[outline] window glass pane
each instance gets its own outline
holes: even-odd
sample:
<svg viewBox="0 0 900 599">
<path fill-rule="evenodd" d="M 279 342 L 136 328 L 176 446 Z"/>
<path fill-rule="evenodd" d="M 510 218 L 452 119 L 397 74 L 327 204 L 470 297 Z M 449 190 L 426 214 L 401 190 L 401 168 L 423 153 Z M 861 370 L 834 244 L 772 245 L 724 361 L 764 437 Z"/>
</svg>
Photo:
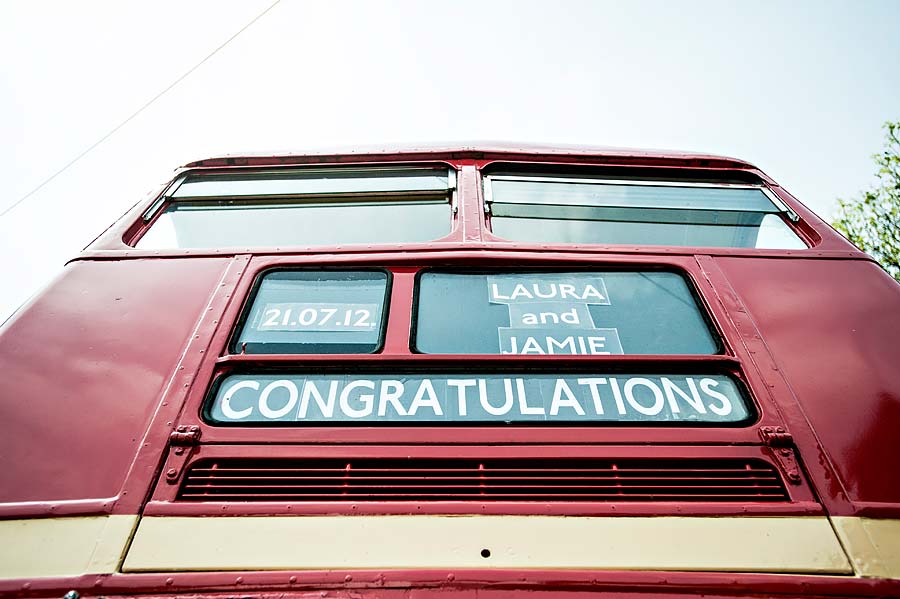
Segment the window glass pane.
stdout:
<svg viewBox="0 0 900 599">
<path fill-rule="evenodd" d="M 664 272 L 596 272 L 472 274 L 427 272 L 420 275 L 416 321 L 415 348 L 423 353 L 548 355 L 553 354 L 712 354 L 718 352 L 718 345 L 684 279 L 677 274 Z"/>
<path fill-rule="evenodd" d="M 275 171 L 259 173 L 240 173 L 221 175 L 199 175 L 190 177 L 176 189 L 173 198 L 181 198 L 292 195 L 396 192 L 415 191 L 444 191 L 450 188 L 449 170 L 411 169 L 407 170 L 363 171 L 341 170 L 318 171 L 314 170 L 292 171 Z"/>
<path fill-rule="evenodd" d="M 650 183 L 646 185 L 628 185 L 609 183 L 512 180 L 492 179 L 492 198 L 494 202 L 536 204 L 596 206 L 624 206 L 629 207 L 705 209 L 768 212 L 777 212 L 777 208 L 760 189 L 703 187 L 655 186 Z"/>
<path fill-rule="evenodd" d="M 208 202 L 177 202 L 170 204 L 136 245 L 137 249 L 264 247 L 374 243 L 423 242 L 446 236 L 450 230 L 452 217 L 448 200 L 426 201 L 400 199 L 394 202 L 382 200 L 362 203 L 281 203 L 212 201 Z"/>
<path fill-rule="evenodd" d="M 379 348 L 383 332 L 383 317 L 387 285 L 387 274 L 382 272 L 286 271 L 277 271 L 265 275 L 260 284 L 232 349 L 233 353 L 286 353 L 299 354 L 322 353 L 372 353 Z"/>
<path fill-rule="evenodd" d="M 563 180 L 505 176 L 495 176 L 488 179 L 492 233 L 500 237 L 518 241 L 562 243 L 692 246 L 783 249 L 803 249 L 805 245 L 783 220 L 780 210 L 761 188 L 715 186 L 699 184 L 628 183 L 608 181 Z"/>
<path fill-rule="evenodd" d="M 619 244 L 780 249 L 802 249 L 806 247 L 777 214 L 765 214 L 755 225 L 683 224 L 659 222 L 625 222 L 618 220 L 570 220 L 538 218 L 491 217 L 493 234 L 512 240 L 555 243 Z"/>
<path fill-rule="evenodd" d="M 738 385 L 728 376 L 710 373 L 697 375 L 598 373 L 479 373 L 459 372 L 401 373 L 267 373 L 229 375 L 222 380 L 207 403 L 206 417 L 215 424 L 251 426 L 260 423 L 288 426 L 430 425 L 511 424 L 579 424 L 592 426 L 613 423 L 633 423 L 641 425 L 740 424 L 753 414 Z"/>
</svg>

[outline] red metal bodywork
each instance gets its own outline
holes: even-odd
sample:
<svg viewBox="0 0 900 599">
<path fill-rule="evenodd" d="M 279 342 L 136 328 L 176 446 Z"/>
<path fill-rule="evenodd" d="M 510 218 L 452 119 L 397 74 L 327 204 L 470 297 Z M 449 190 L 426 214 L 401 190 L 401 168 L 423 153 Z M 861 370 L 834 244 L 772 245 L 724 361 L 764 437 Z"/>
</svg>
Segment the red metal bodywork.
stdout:
<svg viewBox="0 0 900 599">
<path fill-rule="evenodd" d="M 448 148 L 431 150 L 343 155 L 221 158 L 197 162 L 185 168 L 209 171 L 316 164 L 446 164 L 458 169 L 458 209 L 450 236 L 428 244 L 242 249 L 140 251 L 128 244 L 148 227 L 140 217 L 150 202 L 137 206 L 70 263 L 59 278 L 0 328 L 0 513 L 0 518 L 103 514 L 211 514 L 228 506 L 172 503 L 174 488 L 159 481 L 161 472 L 182 467 L 187 456 L 168 451 L 169 435 L 180 425 L 199 425 L 203 445 L 186 453 L 193 457 L 227 451 L 231 455 L 389 455 L 393 452 L 455 452 L 471 455 L 567 455 L 571 450 L 624 457 L 758 455 L 774 459 L 760 439 L 760 427 L 781 427 L 791 433 L 804 472 L 790 506 L 752 506 L 721 504 L 625 506 L 491 507 L 504 513 L 587 513 L 698 514 L 786 513 L 900 518 L 900 348 L 900 285 L 763 173 L 742 161 L 705 155 L 622 151 Z M 602 363 L 651 368 L 658 364 L 708 365 L 736 374 L 756 398 L 761 420 L 745 428 L 402 428 L 217 428 L 203 424 L 198 414 L 212 377 L 243 366 L 297 362 L 297 356 L 229 355 L 228 338 L 256 275 L 272 266 L 379 266 L 393 272 L 390 312 L 384 350 L 379 355 L 303 356 L 304 364 L 443 366 L 467 362 L 500 369 L 507 365 L 573 366 Z M 413 354 L 409 342 L 415 272 L 427 266 L 504 268 L 511 266 L 647 266 L 675 268 L 689 277 L 727 346 L 720 356 L 446 356 Z M 737 174 L 759 178 L 800 216 L 798 232 L 811 247 L 805 251 L 511 243 L 491 236 L 482 205 L 480 173 L 498 164 L 517 164 L 635 169 L 662 175 L 688 171 L 709 177 Z M 98 594 L 209 592 L 296 592 L 299 598 L 326 588 L 330 597 L 472 595 L 501 598 L 523 591 L 575 598 L 586 592 L 615 592 L 617 597 L 659 597 L 698 593 L 726 596 L 758 594 L 885 596 L 900 593 L 896 581 L 797 575 L 482 570 L 472 571 L 118 574 L 82 578 L 0 582 L 0 593 L 58 596 L 70 588 L 92 589 Z M 243 513 L 298 513 L 296 504 L 246 505 Z M 375 505 L 367 513 L 396 513 L 397 507 Z M 455 514 L 467 510 L 461 505 L 443 507 Z"/>
</svg>

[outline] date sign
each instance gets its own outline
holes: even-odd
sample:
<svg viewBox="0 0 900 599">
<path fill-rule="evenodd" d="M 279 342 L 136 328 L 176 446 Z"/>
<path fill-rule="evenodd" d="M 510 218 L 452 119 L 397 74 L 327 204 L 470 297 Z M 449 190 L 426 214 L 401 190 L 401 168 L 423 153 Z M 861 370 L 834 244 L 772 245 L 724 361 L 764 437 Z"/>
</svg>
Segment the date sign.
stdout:
<svg viewBox="0 0 900 599">
<path fill-rule="evenodd" d="M 259 331 L 317 331 L 326 332 L 349 331 L 372 331 L 377 328 L 376 316 L 378 309 L 377 304 L 341 303 L 292 303 L 267 303 L 253 327 Z"/>
</svg>

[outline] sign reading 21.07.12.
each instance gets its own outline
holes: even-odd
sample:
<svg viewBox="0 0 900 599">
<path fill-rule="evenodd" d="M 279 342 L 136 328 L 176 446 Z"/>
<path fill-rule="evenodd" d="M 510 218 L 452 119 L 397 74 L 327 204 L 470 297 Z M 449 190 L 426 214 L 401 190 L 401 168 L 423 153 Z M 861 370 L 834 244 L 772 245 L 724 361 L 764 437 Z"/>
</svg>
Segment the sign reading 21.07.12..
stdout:
<svg viewBox="0 0 900 599">
<path fill-rule="evenodd" d="M 498 327 L 500 354 L 570 354 L 603 355 L 624 353 L 617 328 L 597 327 L 590 310 L 590 305 L 611 305 L 604 278 L 591 274 L 568 273 L 564 274 L 524 274 L 488 276 L 488 301 L 493 304 L 503 304 L 508 307 L 510 327 Z"/>
</svg>

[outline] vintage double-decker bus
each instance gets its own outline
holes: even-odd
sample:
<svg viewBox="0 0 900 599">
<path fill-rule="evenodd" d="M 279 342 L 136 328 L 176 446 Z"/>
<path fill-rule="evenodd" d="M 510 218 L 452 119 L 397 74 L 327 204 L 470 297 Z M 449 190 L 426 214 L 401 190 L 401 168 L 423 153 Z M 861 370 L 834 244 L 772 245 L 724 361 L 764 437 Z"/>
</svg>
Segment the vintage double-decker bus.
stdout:
<svg viewBox="0 0 900 599">
<path fill-rule="evenodd" d="M 288 597 L 502 599 L 527 593 L 536 599 L 602 597 L 897 597 L 900 589 L 900 285 L 757 168 L 739 160 L 708 155 L 610 150 L 462 147 L 340 154 L 216 158 L 188 164 L 157 195 L 138 205 L 67 265 L 60 276 L 5 323 L 0 338 L 0 596 Z"/>
</svg>

